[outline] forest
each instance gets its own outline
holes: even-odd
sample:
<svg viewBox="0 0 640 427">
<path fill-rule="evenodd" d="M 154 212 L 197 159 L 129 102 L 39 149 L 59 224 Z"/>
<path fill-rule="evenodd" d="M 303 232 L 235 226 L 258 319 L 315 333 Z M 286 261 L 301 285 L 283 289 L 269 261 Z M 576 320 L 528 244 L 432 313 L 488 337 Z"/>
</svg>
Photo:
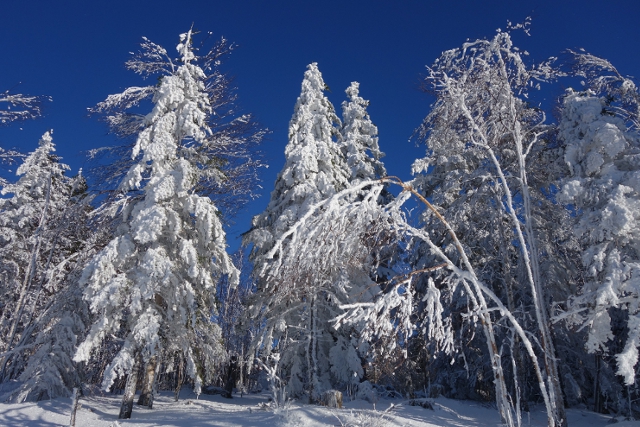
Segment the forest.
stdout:
<svg viewBox="0 0 640 427">
<path fill-rule="evenodd" d="M 122 145 L 91 151 L 93 167 L 74 176 L 56 152 L 53 131 L 45 132 L 34 151 L 25 153 L 0 146 L 0 167 L 17 166 L 15 179 L 0 179 L 0 402 L 40 401 L 100 390 L 123 395 L 120 418 L 131 418 L 136 391 L 139 405 L 151 408 L 157 392 L 190 387 L 198 394 L 269 391 L 276 406 L 293 399 L 321 405 L 330 391 L 373 402 L 382 394 L 426 399 L 439 396 L 493 403 L 506 426 L 521 426 L 531 404 L 544 405 L 548 426 L 568 426 L 566 409 L 583 405 L 596 412 L 640 418 L 637 363 L 640 333 L 640 96 L 633 78 L 620 74 L 611 62 L 580 50 L 569 50 L 538 63 L 512 43 L 512 32 L 527 31 L 528 22 L 444 52 L 427 67 L 420 88 L 434 100 L 412 138 L 424 147 L 424 157 L 412 160 L 411 181 L 387 175 L 381 141 L 358 82 L 350 83 L 339 113 L 326 96 L 327 88 L 317 63 L 308 64 L 289 126 L 284 162 L 264 212 L 254 217 L 236 254 L 228 251 L 225 230 L 234 215 L 254 196 L 261 170 L 260 144 L 268 133 L 252 115 L 236 113 L 237 98 L 230 79 L 219 67 L 234 47 L 224 38 L 203 51 L 193 30 L 180 35 L 177 48 L 166 49 L 146 38 L 124 65 L 149 85 L 130 87 L 90 108 L 91 116 L 103 120 Z M 6 91 L 0 95 L 0 122 L 6 126 L 40 117 L 46 97 Z M 545 103 L 539 94 L 554 92 Z"/>
</svg>

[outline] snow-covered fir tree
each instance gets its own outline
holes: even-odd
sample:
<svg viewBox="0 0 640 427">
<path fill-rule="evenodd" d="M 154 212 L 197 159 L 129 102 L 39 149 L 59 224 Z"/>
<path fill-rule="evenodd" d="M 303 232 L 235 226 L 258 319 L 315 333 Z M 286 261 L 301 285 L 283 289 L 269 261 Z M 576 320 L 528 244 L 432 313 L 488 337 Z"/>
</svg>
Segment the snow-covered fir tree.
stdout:
<svg viewBox="0 0 640 427">
<path fill-rule="evenodd" d="M 342 139 L 341 145 L 348 166 L 350 170 L 349 182 L 355 184 L 363 180 L 374 180 L 386 176 L 386 170 L 380 159 L 385 155 L 379 150 L 378 139 L 378 129 L 372 122 L 366 109 L 370 105 L 368 101 L 359 96 L 359 82 L 353 82 L 346 90 L 349 100 L 342 103 L 342 125 L 340 132 Z"/>
<path fill-rule="evenodd" d="M 627 110 L 628 116 L 619 116 L 611 102 L 615 100 L 610 91 L 599 95 L 592 91 L 576 92 L 569 90 L 564 98 L 559 135 L 565 149 L 564 159 L 569 167 L 570 175 L 562 182 L 562 190 L 558 198 L 571 206 L 575 213 L 573 229 L 583 248 L 581 259 L 585 273 L 585 283 L 581 294 L 572 301 L 572 307 L 582 313 L 572 320 L 588 326 L 589 336 L 585 347 L 591 353 L 610 352 L 609 341 L 623 332 L 622 328 L 613 328 L 611 308 L 618 308 L 617 316 L 624 312 L 628 336 L 618 337 L 626 344 L 616 351 L 617 372 L 628 386 L 635 382 L 640 342 L 640 311 L 637 306 L 640 299 L 640 226 L 640 165 L 638 161 L 640 154 L 640 136 L 636 128 L 629 128 L 625 122 L 626 117 L 633 117 L 638 113 Z M 631 80 L 622 79 L 622 86 L 630 92 L 638 91 Z"/>
<path fill-rule="evenodd" d="M 71 191 L 64 210 L 55 220 L 55 225 L 50 232 L 54 244 L 42 266 L 44 272 L 37 310 L 30 313 L 26 329 L 16 347 L 28 349 L 14 359 L 14 367 L 11 372 L 12 386 L 4 398 L 12 401 L 39 400 L 71 396 L 73 387 L 79 386 L 86 372 L 72 361 L 80 337 L 85 336 L 90 320 L 87 302 L 82 299 L 82 289 L 78 283 L 79 276 L 87 262 L 104 240 L 104 233 L 92 227 L 89 217 L 91 210 L 86 183 L 81 173 L 70 180 Z"/>
<path fill-rule="evenodd" d="M 364 181 L 376 181 L 386 176 L 386 169 L 381 159 L 385 154 L 379 149 L 378 127 L 372 122 L 367 109 L 369 101 L 362 98 L 359 93 L 360 83 L 352 82 L 345 92 L 349 98 L 342 103 L 341 149 L 350 172 L 349 187 L 353 187 Z M 370 343 L 361 341 L 359 328 L 363 325 L 350 325 L 344 324 L 334 332 L 336 344 L 330 351 L 333 386 L 337 388 L 348 388 L 349 392 L 356 393 L 365 373 L 363 368 L 370 353 Z M 373 300 L 372 296 L 379 292 L 379 287 L 374 282 L 386 279 L 390 270 L 390 263 L 398 249 L 384 253 L 382 247 L 372 248 L 366 244 L 362 245 L 370 250 L 369 256 L 359 259 L 359 263 L 346 263 L 343 280 L 347 283 L 344 287 L 337 286 L 338 303 L 343 305 Z M 388 203 L 392 197 L 385 189 L 381 194 L 379 204 Z M 361 193 L 352 194 L 351 200 L 362 200 L 366 190 Z M 341 264 L 337 259 L 336 268 Z"/>
<path fill-rule="evenodd" d="M 340 123 L 333 106 L 324 94 L 327 87 L 315 62 L 308 66 L 289 127 L 289 142 L 285 149 L 285 164 L 276 181 L 269 204 L 265 211 L 253 219 L 253 228 L 245 238 L 245 243 L 253 245 L 252 254 L 258 280 L 258 289 L 253 298 L 251 315 L 257 315 L 262 312 L 268 321 L 259 342 L 268 352 L 277 340 L 281 355 L 280 362 L 291 394 L 297 396 L 306 392 L 311 400 L 316 400 L 324 389 L 331 388 L 329 352 L 333 342 L 328 321 L 332 316 L 330 289 L 336 276 L 329 271 L 300 269 L 285 276 L 268 277 L 265 271 L 269 263 L 269 252 L 291 226 L 308 213 L 311 207 L 348 186 L 350 174 L 337 142 Z"/>
<path fill-rule="evenodd" d="M 0 360 L 0 378 L 11 378 L 20 372 L 20 358 L 28 354 L 15 347 L 22 340 L 23 334 L 33 319 L 48 302 L 48 298 L 61 288 L 59 277 L 65 273 L 64 267 L 57 271 L 55 267 L 62 265 L 70 250 L 68 230 L 62 231 L 61 222 L 68 207 L 73 187 L 72 180 L 63 174 L 70 168 L 58 160 L 50 131 L 46 132 L 40 140 L 38 148 L 27 156 L 17 170 L 18 181 L 3 187 L 0 194 L 13 196 L 0 199 L 0 289 L 3 296 L 0 306 L 2 340 L 0 346 L 5 354 Z"/>
<path fill-rule="evenodd" d="M 310 206 L 326 198 L 347 187 L 349 177 L 342 155 L 336 142 L 340 123 L 333 106 L 324 93 L 327 87 L 315 62 L 308 66 L 303 79 L 301 92 L 294 109 L 294 113 L 289 125 L 289 142 L 285 149 L 285 165 L 279 174 L 267 208 L 264 212 L 253 219 L 253 226 L 247 241 L 253 245 L 254 258 L 269 251 L 279 236 L 307 212 Z"/>
<path fill-rule="evenodd" d="M 226 88 L 216 86 L 219 81 L 209 81 L 206 72 L 214 63 L 209 55 L 198 57 L 192 43 L 193 31 L 181 34 L 178 46 L 179 59 L 173 62 L 163 48 L 144 39 L 142 59 L 130 61 L 128 67 L 137 71 L 158 72 L 157 57 L 166 58 L 159 69 L 165 72 L 153 90 L 153 110 L 145 116 L 132 153 L 135 162 L 121 183 L 121 190 L 139 194 L 123 203 L 122 222 L 112 240 L 86 267 L 79 282 L 86 286 L 84 296 L 96 318 L 86 339 L 78 348 L 74 361 L 89 361 L 93 351 L 110 335 L 123 336 L 124 342 L 105 372 L 102 385 L 107 390 L 119 376 L 128 375 L 135 393 L 135 374 L 140 362 L 146 363 L 155 358 L 172 358 L 176 354 L 186 361 L 186 373 L 194 382 L 195 392 L 199 393 L 202 382 L 210 380 L 223 355 L 220 328 L 210 320 L 215 311 L 215 290 L 218 279 L 225 274 L 232 283 L 237 283 L 238 273 L 226 251 L 226 242 L 219 211 L 209 197 L 198 194 L 198 185 L 207 180 L 224 180 L 224 172 L 217 168 L 215 159 L 207 156 L 216 144 L 225 144 L 224 138 L 219 142 L 210 125 L 210 117 L 218 95 Z M 105 103 L 120 104 L 128 97 L 126 93 L 109 97 Z"/>
</svg>

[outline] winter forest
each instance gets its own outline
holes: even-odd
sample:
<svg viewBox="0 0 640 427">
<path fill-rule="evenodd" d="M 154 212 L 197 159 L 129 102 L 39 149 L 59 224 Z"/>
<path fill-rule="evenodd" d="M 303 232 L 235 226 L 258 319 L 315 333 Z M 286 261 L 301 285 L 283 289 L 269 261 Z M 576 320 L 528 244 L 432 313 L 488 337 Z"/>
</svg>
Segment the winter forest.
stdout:
<svg viewBox="0 0 640 427">
<path fill-rule="evenodd" d="M 103 121 L 122 144 L 91 151 L 93 168 L 73 172 L 56 153 L 55 131 L 47 131 L 28 154 L 0 146 L 0 168 L 16 167 L 13 178 L 0 178 L 0 402 L 38 401 L 102 391 L 122 395 L 120 418 L 130 418 L 136 402 L 151 409 L 157 393 L 189 387 L 196 394 L 268 391 L 277 407 L 290 399 L 324 405 L 329 394 L 374 401 L 384 394 L 424 400 L 439 396 L 491 403 L 506 426 L 522 426 L 531 405 L 543 406 L 548 426 L 568 426 L 566 410 L 581 404 L 596 412 L 639 419 L 640 269 L 640 93 L 633 79 L 622 74 L 607 60 L 579 50 L 568 50 L 537 64 L 512 42 L 512 32 L 528 32 L 528 21 L 441 53 L 425 70 L 421 87 L 433 100 L 411 138 L 424 149 L 404 178 L 386 175 L 383 150 L 401 147 L 381 139 L 357 81 L 350 84 L 338 109 L 330 102 L 318 63 L 307 65 L 289 125 L 284 166 L 277 176 L 264 211 L 247 227 L 240 250 L 229 254 L 225 231 L 233 217 L 255 193 L 261 170 L 260 143 L 269 132 L 250 114 L 236 114 L 237 99 L 230 79 L 219 67 L 235 46 L 224 39 L 204 47 L 193 30 L 180 35 L 176 46 L 164 47 L 146 38 L 125 64 L 145 86 L 130 87 L 89 108 L 92 118 Z M 45 96 L 7 91 L 0 95 L 0 121 L 5 127 L 40 117 Z"/>
</svg>

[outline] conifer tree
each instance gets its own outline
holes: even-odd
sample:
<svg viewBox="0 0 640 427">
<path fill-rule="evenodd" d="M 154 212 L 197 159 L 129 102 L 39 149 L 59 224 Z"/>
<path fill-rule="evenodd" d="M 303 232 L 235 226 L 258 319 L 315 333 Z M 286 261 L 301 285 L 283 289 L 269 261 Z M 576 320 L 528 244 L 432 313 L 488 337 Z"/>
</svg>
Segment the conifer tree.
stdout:
<svg viewBox="0 0 640 427">
<path fill-rule="evenodd" d="M 64 240 L 67 236 L 56 232 L 57 228 L 69 201 L 73 187 L 71 179 L 63 175 L 70 167 L 59 162 L 52 139 L 51 132 L 46 132 L 40 140 L 38 148 L 27 156 L 17 170 L 18 182 L 3 186 L 1 195 L 13 194 L 11 197 L 0 199 L 0 288 L 3 298 L 0 307 L 0 315 L 2 319 L 0 323 L 0 347 L 5 354 L 0 360 L 0 378 L 12 377 L 19 364 L 7 365 L 14 356 L 23 354 L 15 348 L 30 320 L 46 302 L 44 295 L 53 293 L 59 289 L 55 282 L 48 280 L 49 266 L 56 265 L 68 255 Z"/>
<path fill-rule="evenodd" d="M 386 176 L 386 170 L 380 159 L 385 155 L 379 150 L 378 139 L 378 129 L 372 122 L 366 109 L 370 105 L 368 101 L 359 96 L 359 82 L 353 82 L 346 90 L 349 100 L 342 103 L 342 125 L 341 129 L 342 147 L 350 173 L 349 182 L 355 184 L 364 180 L 375 180 Z"/>
<path fill-rule="evenodd" d="M 570 176 L 563 180 L 559 200 L 572 206 L 575 211 L 573 218 L 573 230 L 582 245 L 581 261 L 585 272 L 585 284 L 581 293 L 572 300 L 572 309 L 582 313 L 573 316 L 574 321 L 588 326 L 589 332 L 586 347 L 589 353 L 609 352 L 609 341 L 615 338 L 611 309 L 615 307 L 624 308 L 628 337 L 620 337 L 625 344 L 621 351 L 616 351 L 617 373 L 622 376 L 626 385 L 631 385 L 635 382 L 640 342 L 640 314 L 637 307 L 640 296 L 638 281 L 640 274 L 640 226 L 640 189 L 638 157 L 640 153 L 640 136 L 636 129 L 628 128 L 623 117 L 616 114 L 614 106 L 607 100 L 607 92 L 598 96 L 594 91 L 578 92 L 569 91 L 565 97 L 559 135 L 565 147 L 565 160 L 570 169 Z M 635 92 L 635 84 L 624 78 L 628 91 Z M 636 112 L 626 110 L 632 118 Z"/>
<path fill-rule="evenodd" d="M 86 267 L 79 282 L 86 286 L 84 296 L 96 318 L 87 338 L 79 347 L 74 361 L 91 360 L 91 353 L 109 334 L 122 335 L 125 341 L 104 374 L 103 387 L 107 390 L 118 376 L 128 375 L 129 381 L 120 417 L 130 417 L 137 367 L 157 356 L 177 354 L 186 360 L 187 374 L 194 382 L 195 393 L 199 393 L 202 382 L 211 378 L 215 367 L 223 357 L 220 328 L 210 320 L 215 310 L 215 290 L 217 279 L 226 274 L 232 283 L 237 283 L 238 273 L 226 251 L 225 233 L 220 220 L 220 212 L 211 199 L 198 193 L 202 181 L 224 180 L 224 174 L 209 155 L 227 141 L 214 132 L 210 124 L 210 116 L 219 96 L 227 91 L 224 79 L 210 81 L 206 71 L 216 64 L 220 44 L 204 57 L 198 57 L 192 43 L 192 30 L 181 35 L 177 48 L 180 58 L 174 62 L 162 47 L 145 40 L 141 57 L 128 63 L 129 68 L 139 72 L 165 71 L 158 86 L 150 90 L 153 95 L 153 109 L 143 120 L 132 155 L 136 161 L 121 183 L 121 190 L 135 194 L 123 201 L 122 222 L 114 237 Z M 129 104 L 129 92 L 109 97 L 103 106 L 106 111 L 115 105 Z M 140 99 L 148 96 L 149 91 L 139 90 Z M 160 67 L 154 59 L 166 58 Z M 123 116 L 114 116 L 116 122 Z"/>
<path fill-rule="evenodd" d="M 38 279 L 37 293 L 24 315 L 24 330 L 14 347 L 22 351 L 13 355 L 12 368 L 5 376 L 5 380 L 13 380 L 16 387 L 0 399 L 18 402 L 48 399 L 70 396 L 73 388 L 80 385 L 83 372 L 72 360 L 76 350 L 78 338 L 85 335 L 90 318 L 87 304 L 82 298 L 82 290 L 78 284 L 79 274 L 89 258 L 99 244 L 101 233 L 90 227 L 89 215 L 91 210 L 86 192 L 87 186 L 81 173 L 68 181 L 71 187 L 63 211 L 50 220 L 46 236 L 50 248 L 40 257 L 38 269 L 43 272 Z"/>
<path fill-rule="evenodd" d="M 385 155 L 380 150 L 378 142 L 378 129 L 371 119 L 367 111 L 369 101 L 362 98 L 359 94 L 359 82 L 352 82 L 345 91 L 348 97 L 342 104 L 341 149 L 349 171 L 349 187 L 353 187 L 364 181 L 376 181 L 386 176 L 386 170 L 381 158 Z M 370 301 L 372 296 L 380 290 L 376 282 L 386 279 L 392 254 L 381 252 L 381 247 L 371 248 L 369 255 L 363 258 L 357 263 L 352 263 L 333 283 L 333 290 L 336 305 L 345 305 Z M 362 342 L 359 329 L 361 325 L 344 324 L 337 329 L 331 331 L 335 344 L 329 349 L 332 378 L 332 387 L 337 388 L 347 388 L 349 392 L 356 393 L 359 385 L 365 374 L 363 368 L 370 349 L 370 343 Z M 391 201 L 391 195 L 384 189 L 377 203 L 383 204 Z M 355 201 L 364 199 L 362 194 L 353 194 L 351 198 Z M 338 316 L 343 311 L 336 307 L 333 312 Z M 363 243 L 363 248 L 368 246 Z"/>
<path fill-rule="evenodd" d="M 289 142 L 285 149 L 285 165 L 279 174 L 267 208 L 264 213 L 254 217 L 252 230 L 247 241 L 253 244 L 253 257 L 266 253 L 283 232 L 305 214 L 309 206 L 334 194 L 348 185 L 348 177 L 345 164 L 336 141 L 340 122 L 331 103 L 324 94 L 326 86 L 315 62 L 308 66 L 303 79 L 301 92 L 294 109 L 294 113 L 289 125 Z"/>
<path fill-rule="evenodd" d="M 264 333 L 258 340 L 268 354 L 276 339 L 281 353 L 280 363 L 288 378 L 288 390 L 297 397 L 305 391 L 311 400 L 316 400 L 322 390 L 330 386 L 328 354 L 332 339 L 329 333 L 331 315 L 329 290 L 334 276 L 328 271 L 291 271 L 290 276 L 268 277 L 264 274 L 268 264 L 268 253 L 287 230 L 307 213 L 314 204 L 326 199 L 349 185 L 349 173 L 337 142 L 340 123 L 333 106 L 324 94 L 326 86 L 315 62 L 307 67 L 301 89 L 289 127 L 289 142 L 285 149 L 285 164 L 276 181 L 269 204 L 265 211 L 253 219 L 253 227 L 245 238 L 245 243 L 253 245 L 252 256 L 258 281 L 258 291 L 253 297 L 251 317 L 263 312 L 267 320 Z"/>
</svg>

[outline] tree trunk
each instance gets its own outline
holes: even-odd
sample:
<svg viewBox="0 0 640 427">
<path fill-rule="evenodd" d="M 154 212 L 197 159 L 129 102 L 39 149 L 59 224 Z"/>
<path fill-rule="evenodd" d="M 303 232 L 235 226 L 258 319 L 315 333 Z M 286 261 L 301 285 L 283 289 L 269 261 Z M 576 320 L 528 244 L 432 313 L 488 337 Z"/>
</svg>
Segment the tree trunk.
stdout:
<svg viewBox="0 0 640 427">
<path fill-rule="evenodd" d="M 599 413 L 603 413 L 603 408 L 600 390 L 600 385 L 599 381 L 601 366 L 601 361 L 600 356 L 596 353 L 595 358 L 596 371 L 594 378 L 593 394 L 594 404 L 594 412 Z"/>
<path fill-rule="evenodd" d="M 322 405 L 331 408 L 336 408 L 341 409 L 343 404 L 343 396 L 341 391 L 335 390 L 328 390 L 323 392 L 321 397 L 321 401 Z"/>
<path fill-rule="evenodd" d="M 544 296 L 540 276 L 536 241 L 532 226 L 533 217 L 531 213 L 530 198 L 526 176 L 522 143 L 518 124 L 516 121 L 515 143 L 519 164 L 520 181 L 524 210 L 524 231 L 516 212 L 511 189 L 508 185 L 502 168 L 494 152 L 487 143 L 484 147 L 487 151 L 500 179 L 500 184 L 503 188 L 507 200 L 505 204 L 507 212 L 511 217 L 519 244 L 534 306 L 536 320 L 540 333 L 540 343 L 542 350 L 546 377 L 545 380 L 553 418 L 548 424 L 560 427 L 567 427 L 566 414 L 559 379 L 555 349 L 552 341 L 548 317 L 544 303 Z"/>
<path fill-rule="evenodd" d="M 146 364 L 145 369 L 145 375 L 143 380 L 141 394 L 137 403 L 139 405 L 149 407 L 147 408 L 152 409 L 153 404 L 154 392 L 154 387 L 156 378 L 156 374 L 158 363 L 157 356 L 152 356 Z"/>
<path fill-rule="evenodd" d="M 174 391 L 175 400 L 176 402 L 178 401 L 184 378 L 183 371 L 183 361 L 182 356 L 179 356 L 178 367 L 177 365 L 176 376 L 176 387 Z"/>
<path fill-rule="evenodd" d="M 139 356 L 136 355 L 134 365 L 131 371 L 128 376 L 118 419 L 127 419 L 131 418 L 134 397 L 135 397 L 138 376 L 139 364 Z"/>
<path fill-rule="evenodd" d="M 550 397 L 555 408 L 557 420 L 560 427 L 568 426 L 559 375 L 557 359 L 550 326 L 540 270 L 536 237 L 533 230 L 533 215 L 531 209 L 531 201 L 527 179 L 526 168 L 519 123 L 516 123 L 516 147 L 518 154 L 520 173 L 520 183 L 523 201 L 525 220 L 524 227 L 530 249 L 530 264 L 531 284 L 536 316 L 541 336 L 542 347 Z M 522 247 L 523 254 L 526 258 L 526 247 Z"/>
<path fill-rule="evenodd" d="M 81 391 L 78 387 L 74 387 L 73 390 L 71 411 L 69 427 L 75 427 L 76 423 L 76 414 L 79 404 L 79 400 L 81 395 Z"/>
<path fill-rule="evenodd" d="M 238 365 L 238 379 L 237 386 L 240 391 L 241 398 L 242 396 L 243 398 L 244 390 L 244 376 L 245 372 L 244 371 L 244 349 L 242 348 L 240 357 Z"/>
<path fill-rule="evenodd" d="M 235 355 L 230 358 L 230 360 L 227 372 L 227 377 L 225 381 L 225 387 L 226 395 L 223 395 L 224 397 L 231 398 L 233 397 L 233 390 L 236 386 L 238 379 L 238 370 L 239 372 L 238 363 L 238 356 Z"/>
<path fill-rule="evenodd" d="M 469 282 L 461 281 L 475 310 L 478 310 L 480 320 L 487 344 L 494 380 L 497 407 L 503 421 L 507 426 L 511 427 L 515 426 L 512 412 L 513 406 L 508 394 L 501 362 L 501 356 L 496 342 L 493 323 L 484 294 L 489 290 L 484 290 L 457 236 L 449 224 L 427 199 L 410 187 L 400 184 L 413 194 L 431 210 L 446 228 L 452 239 L 464 265 L 470 275 Z M 428 237 L 424 241 L 444 260 L 450 260 Z M 449 267 L 453 268 L 453 262 Z M 507 308 L 500 302 L 503 308 Z M 500 301 L 496 297 L 496 302 Z"/>
<path fill-rule="evenodd" d="M 309 403 L 314 403 L 317 401 L 316 396 L 318 392 L 316 388 L 317 378 L 317 359 L 316 350 L 317 346 L 316 339 L 317 341 L 316 330 L 316 312 L 315 295 L 310 298 L 309 317 L 309 336 L 307 353 L 308 373 L 308 377 Z"/>
</svg>

